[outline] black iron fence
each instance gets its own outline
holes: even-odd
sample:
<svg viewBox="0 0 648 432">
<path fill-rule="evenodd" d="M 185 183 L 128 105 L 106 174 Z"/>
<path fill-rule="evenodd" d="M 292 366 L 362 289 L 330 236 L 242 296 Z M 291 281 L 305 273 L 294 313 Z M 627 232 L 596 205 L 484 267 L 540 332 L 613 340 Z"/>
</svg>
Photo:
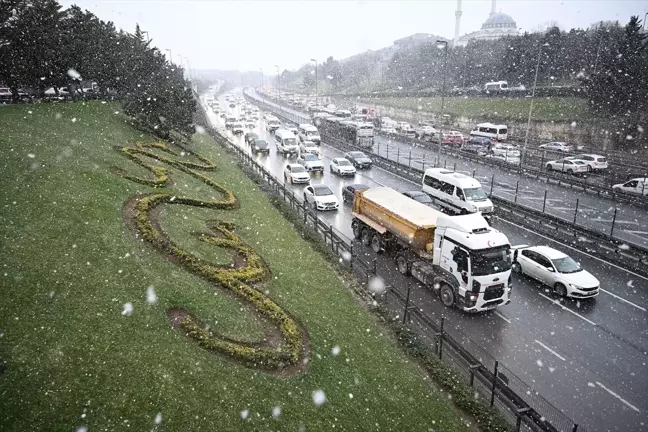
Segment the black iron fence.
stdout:
<svg viewBox="0 0 648 432">
<path fill-rule="evenodd" d="M 492 407 L 496 408 L 514 425 L 516 431 L 569 432 L 585 431 L 516 375 L 505 365 L 493 357 L 464 333 L 455 328 L 449 329 L 447 317 L 432 317 L 416 305 L 412 291 L 425 288 L 418 285 L 409 284 L 405 287 L 385 282 L 383 291 L 374 298 L 387 308 L 394 319 L 398 319 L 430 346 L 438 356 L 455 370 L 475 392 L 475 396 L 481 398 Z M 361 245 L 337 230 L 331 225 L 318 217 L 316 211 L 298 196 L 270 171 L 256 161 L 255 157 L 220 134 L 217 130 L 210 128 L 212 134 L 220 144 L 232 150 L 239 160 L 268 185 L 273 194 L 284 201 L 305 226 L 309 227 L 322 238 L 327 247 L 340 258 L 343 263 L 352 269 L 363 286 L 368 287 L 375 277 L 387 282 L 390 276 Z"/>
</svg>

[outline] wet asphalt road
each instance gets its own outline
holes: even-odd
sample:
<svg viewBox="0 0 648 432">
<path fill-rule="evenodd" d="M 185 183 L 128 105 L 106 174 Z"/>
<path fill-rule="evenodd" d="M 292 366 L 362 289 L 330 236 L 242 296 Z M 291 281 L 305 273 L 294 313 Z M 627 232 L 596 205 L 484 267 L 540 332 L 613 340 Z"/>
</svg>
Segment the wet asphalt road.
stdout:
<svg viewBox="0 0 648 432">
<path fill-rule="evenodd" d="M 551 215 L 573 222 L 576 213 L 576 223 L 605 234 L 611 234 L 614 219 L 613 234 L 617 239 L 648 248 L 648 209 L 617 201 L 610 198 L 542 181 L 492 166 L 480 164 L 444 154 L 439 159 L 437 152 L 401 141 L 396 137 L 376 136 L 372 151 L 384 157 L 416 168 L 423 169 L 434 166 L 437 162 L 442 166 L 455 169 L 459 172 L 472 176 L 479 180 L 487 191 L 491 191 L 491 183 L 493 179 L 492 192 L 495 196 L 511 201 L 515 201 L 536 210 L 544 211 Z M 283 106 L 282 110 L 297 116 L 307 117 L 307 114 Z M 245 90 L 250 94 L 257 96 L 253 90 Z"/>
<path fill-rule="evenodd" d="M 549 245 L 569 253 L 601 281 L 602 292 L 596 301 L 560 300 L 530 279 L 514 275 L 514 289 L 512 303 L 488 314 L 468 315 L 444 307 L 433 293 L 421 287 L 414 287 L 414 303 L 426 313 L 434 317 L 445 316 L 447 330 L 459 339 L 466 339 L 466 347 L 489 365 L 494 357 L 505 365 L 507 369 L 529 385 L 537 392 L 590 432 L 598 430 L 631 431 L 645 430 L 648 424 L 648 280 L 537 234 L 525 228 L 496 219 L 492 225 L 506 234 L 512 244 Z M 322 148 L 325 172 L 314 176 L 311 183 L 326 183 L 341 200 L 341 189 L 348 184 L 363 183 L 372 186 L 384 185 L 400 190 L 419 190 L 421 186 L 377 168 L 359 172 L 354 178 L 340 178 L 327 172 L 330 158 L 342 156 L 342 152 L 324 144 Z M 275 152 L 274 138 L 266 132 L 263 121 L 258 121 L 257 132 L 270 143 L 271 151 L 269 156 L 256 156 L 259 162 L 275 174 L 276 178 L 283 178 L 283 169 L 288 160 Z M 352 238 L 350 205 L 344 204 L 335 212 L 320 212 L 320 216 L 346 237 Z M 389 283 L 404 291 L 413 280 L 398 274 L 389 256 L 379 256 L 378 264 Z M 510 377 L 511 386 L 524 396 L 527 390 Z M 212 113 L 208 115 L 214 126 L 223 128 L 223 121 Z M 289 186 L 298 198 L 302 196 L 304 186 Z M 232 141 L 243 148 L 248 148 L 241 137 L 231 137 Z M 368 248 L 369 259 L 377 257 Z M 221 109 L 229 110 L 221 99 Z M 559 189 L 563 195 L 575 193 Z M 548 419 L 553 420 L 552 415 L 546 414 Z"/>
</svg>

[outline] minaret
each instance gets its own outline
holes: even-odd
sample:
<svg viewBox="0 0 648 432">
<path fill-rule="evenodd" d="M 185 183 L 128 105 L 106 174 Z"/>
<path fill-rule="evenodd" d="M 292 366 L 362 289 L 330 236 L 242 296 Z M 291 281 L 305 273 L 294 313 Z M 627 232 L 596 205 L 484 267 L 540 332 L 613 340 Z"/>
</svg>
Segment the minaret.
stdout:
<svg viewBox="0 0 648 432">
<path fill-rule="evenodd" d="M 460 35 L 460 22 L 462 14 L 461 5 L 462 7 L 462 0 L 457 0 L 457 9 L 455 13 L 456 20 L 455 23 L 455 31 L 454 35 L 453 46 L 456 46 L 457 43 Z"/>
<path fill-rule="evenodd" d="M 491 11 L 489 15 L 492 16 L 492 15 L 496 14 L 496 0 L 492 0 L 492 2 Z"/>
</svg>

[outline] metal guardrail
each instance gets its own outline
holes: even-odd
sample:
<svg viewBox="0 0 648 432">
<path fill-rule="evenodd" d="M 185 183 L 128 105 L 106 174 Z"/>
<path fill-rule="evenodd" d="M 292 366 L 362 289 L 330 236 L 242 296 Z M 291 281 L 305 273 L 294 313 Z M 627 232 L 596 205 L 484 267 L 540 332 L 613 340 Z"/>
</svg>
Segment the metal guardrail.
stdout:
<svg viewBox="0 0 648 432">
<path fill-rule="evenodd" d="M 500 412 L 518 431 L 549 432 L 587 432 L 549 402 L 502 363 L 494 358 L 464 333 L 457 329 L 449 330 L 446 318 L 436 319 L 422 311 L 410 297 L 410 289 L 421 289 L 408 284 L 407 291 L 386 282 L 384 294 L 375 297 L 396 317 L 402 317 L 402 322 L 431 344 L 436 354 L 456 371 L 477 394 Z M 269 171 L 245 151 L 221 135 L 215 128 L 207 127 L 218 142 L 233 151 L 235 155 L 270 187 L 273 194 L 287 203 L 305 225 L 313 229 L 342 261 L 352 269 L 363 285 L 367 286 L 373 277 L 381 277 L 384 281 L 389 278 L 389 274 L 382 274 L 376 260 L 365 258 L 370 255 L 356 252 L 362 245 L 347 237 L 318 217 L 316 213 Z"/>
<path fill-rule="evenodd" d="M 539 210 L 517 203 L 517 190 L 513 201 L 507 200 L 493 194 L 494 186 L 498 183 L 494 175 L 491 179 L 490 199 L 497 204 L 498 210 L 497 215 L 503 219 L 529 226 L 535 229 L 540 227 L 545 234 L 556 237 L 556 235 L 569 238 L 579 243 L 579 247 L 584 246 L 588 253 L 648 277 L 648 249 L 644 247 L 614 236 L 616 217 L 616 210 L 610 225 L 606 231 L 593 229 L 578 223 L 578 203 L 574 210 L 574 217 L 570 220 L 549 214 L 545 212 L 545 205 Z M 345 142 L 324 136 L 327 143 L 343 150 L 360 150 L 370 155 L 375 165 L 412 181 L 419 183 L 425 170 L 401 163 L 398 159 L 394 160 L 375 153 L 365 148 L 357 147 Z M 310 121 L 310 119 L 285 110 L 277 112 L 277 108 L 257 99 L 252 99 L 257 103 L 263 104 L 266 110 L 272 111 L 277 115 L 288 121 L 299 123 Z M 545 190 L 545 200 L 547 195 Z"/>
</svg>

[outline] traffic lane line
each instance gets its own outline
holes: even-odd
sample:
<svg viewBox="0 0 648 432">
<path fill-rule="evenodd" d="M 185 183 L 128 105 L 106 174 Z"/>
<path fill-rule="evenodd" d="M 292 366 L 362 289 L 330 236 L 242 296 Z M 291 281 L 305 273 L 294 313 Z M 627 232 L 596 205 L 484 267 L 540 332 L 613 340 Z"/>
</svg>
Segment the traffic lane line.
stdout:
<svg viewBox="0 0 648 432">
<path fill-rule="evenodd" d="M 538 292 L 538 294 L 552 303 L 569 312 L 583 320 L 594 326 L 598 326 L 596 323 L 586 318 L 574 311 L 563 305 L 563 304 L 556 300 L 550 298 L 542 293 Z"/>
<path fill-rule="evenodd" d="M 510 324 L 512 321 L 508 318 L 503 315 L 498 311 L 495 311 L 494 314 L 503 320 Z"/>
<path fill-rule="evenodd" d="M 615 392 L 608 388 L 600 382 L 596 381 L 596 385 L 597 385 L 606 391 L 611 395 L 620 401 L 625 405 L 631 409 L 639 413 L 641 413 L 641 411 L 636 407 L 623 398 Z"/>
<path fill-rule="evenodd" d="M 605 293 L 611 296 L 616 298 L 621 301 L 626 303 L 646 313 L 647 309 L 632 302 L 624 298 L 613 293 L 602 288 L 599 288 L 600 291 Z"/>
<path fill-rule="evenodd" d="M 563 361 L 566 361 L 566 359 L 559 354 L 554 350 L 537 339 L 535 339 L 535 343 L 536 343 L 552 354 L 558 358 Z"/>
</svg>

